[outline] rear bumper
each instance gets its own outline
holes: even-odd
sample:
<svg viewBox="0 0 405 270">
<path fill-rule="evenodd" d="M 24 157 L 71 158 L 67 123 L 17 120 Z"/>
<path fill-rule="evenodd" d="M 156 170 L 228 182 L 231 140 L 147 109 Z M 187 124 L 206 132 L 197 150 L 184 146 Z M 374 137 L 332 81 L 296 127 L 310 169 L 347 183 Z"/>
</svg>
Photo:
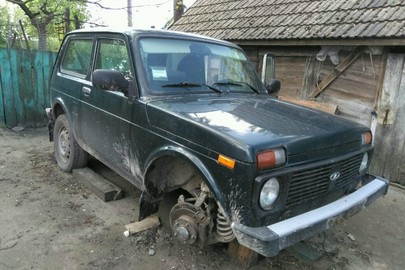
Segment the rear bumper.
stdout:
<svg viewBox="0 0 405 270">
<path fill-rule="evenodd" d="M 45 108 L 45 112 L 47 116 L 49 121 L 48 122 L 48 127 L 49 141 L 53 142 L 53 132 L 54 120 L 52 114 L 52 109 L 50 108 Z"/>
<path fill-rule="evenodd" d="M 329 204 L 286 220 L 271 225 L 260 227 L 248 227 L 238 223 L 233 223 L 232 228 L 240 244 L 249 248 L 265 256 L 271 257 L 277 255 L 279 251 L 288 247 L 296 243 L 328 229 L 338 220 L 354 215 L 380 197 L 386 194 L 388 190 L 389 181 L 383 178 L 373 176 L 370 182 L 354 192 L 344 197 Z"/>
</svg>

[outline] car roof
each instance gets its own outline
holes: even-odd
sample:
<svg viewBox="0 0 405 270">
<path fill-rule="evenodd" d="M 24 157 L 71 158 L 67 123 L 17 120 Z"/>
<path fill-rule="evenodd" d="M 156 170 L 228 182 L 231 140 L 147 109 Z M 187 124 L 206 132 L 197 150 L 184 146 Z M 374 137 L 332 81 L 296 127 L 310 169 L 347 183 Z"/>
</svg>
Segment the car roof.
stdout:
<svg viewBox="0 0 405 270">
<path fill-rule="evenodd" d="M 88 28 L 71 31 L 66 35 L 83 34 L 87 33 L 90 34 L 104 33 L 117 34 L 122 34 L 126 35 L 131 38 L 134 38 L 139 35 L 151 36 L 156 37 L 160 37 L 187 38 L 210 42 L 219 43 L 230 46 L 239 47 L 234 44 L 223 40 L 215 39 L 210 37 L 194 34 L 182 32 L 165 30 L 149 29 L 142 29 L 126 27 L 119 28 L 99 27 L 92 28 Z"/>
</svg>

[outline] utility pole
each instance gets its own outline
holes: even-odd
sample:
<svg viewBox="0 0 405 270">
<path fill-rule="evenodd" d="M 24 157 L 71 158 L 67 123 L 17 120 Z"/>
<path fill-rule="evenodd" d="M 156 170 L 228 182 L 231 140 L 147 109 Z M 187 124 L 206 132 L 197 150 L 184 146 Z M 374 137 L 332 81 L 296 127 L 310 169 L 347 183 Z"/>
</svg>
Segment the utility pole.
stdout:
<svg viewBox="0 0 405 270">
<path fill-rule="evenodd" d="M 132 0 L 127 0 L 127 7 L 128 23 L 128 27 L 132 27 L 133 26 L 132 17 Z"/>
<path fill-rule="evenodd" d="M 70 30 L 70 9 L 68 6 L 65 10 L 64 18 L 65 20 L 65 34 L 69 32 L 70 32 L 71 28 Z"/>
</svg>

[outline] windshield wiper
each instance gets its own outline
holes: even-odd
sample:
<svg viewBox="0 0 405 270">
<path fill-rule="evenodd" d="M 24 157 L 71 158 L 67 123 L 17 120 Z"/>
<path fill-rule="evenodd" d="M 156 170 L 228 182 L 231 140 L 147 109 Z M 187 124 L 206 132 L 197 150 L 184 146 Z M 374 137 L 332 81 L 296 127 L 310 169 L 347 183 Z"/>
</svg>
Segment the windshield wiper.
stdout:
<svg viewBox="0 0 405 270">
<path fill-rule="evenodd" d="M 222 93 L 222 90 L 219 89 L 210 85 L 204 83 L 201 85 L 203 85 L 216 92 L 220 94 Z"/>
<path fill-rule="evenodd" d="M 252 90 L 256 93 L 259 94 L 259 91 L 251 85 L 249 83 L 245 82 L 226 81 L 221 81 L 213 83 L 213 85 L 217 85 L 232 86 L 242 86 L 242 84 L 244 84 L 246 85 Z"/>
<path fill-rule="evenodd" d="M 221 90 L 209 85 L 204 83 L 200 84 L 187 82 L 179 82 L 181 83 L 165 84 L 160 87 L 185 87 L 183 88 L 192 87 L 196 87 L 205 86 L 210 89 L 216 92 L 221 94 L 222 92 Z"/>
<path fill-rule="evenodd" d="M 179 82 L 181 83 L 165 84 L 160 87 L 186 87 L 184 88 L 189 87 L 199 87 L 202 85 L 200 84 L 185 82 Z"/>
</svg>

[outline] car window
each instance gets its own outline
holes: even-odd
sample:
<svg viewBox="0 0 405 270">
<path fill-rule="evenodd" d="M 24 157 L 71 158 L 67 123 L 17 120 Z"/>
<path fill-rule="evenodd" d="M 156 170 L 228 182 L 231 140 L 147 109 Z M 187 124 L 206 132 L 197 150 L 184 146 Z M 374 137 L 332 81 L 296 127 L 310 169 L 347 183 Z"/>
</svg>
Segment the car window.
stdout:
<svg viewBox="0 0 405 270">
<path fill-rule="evenodd" d="M 124 76 L 128 80 L 133 78 L 130 66 L 129 56 L 126 44 L 123 40 L 113 39 L 100 39 L 99 42 L 96 61 L 95 69 L 104 69 L 113 70 L 121 72 Z"/>
<path fill-rule="evenodd" d="M 75 73 L 79 75 L 86 75 L 89 69 L 89 65 L 91 56 L 92 46 L 93 41 L 88 39 L 86 40 L 81 40 L 71 40 L 68 45 L 68 47 L 64 56 L 61 67 L 62 67 L 62 71 L 71 73 Z"/>
<path fill-rule="evenodd" d="M 262 85 L 255 74 L 254 70 L 243 52 L 237 48 L 224 45 L 188 40 L 157 38 L 142 38 L 139 43 L 143 66 L 149 88 L 153 91 L 166 93 L 171 92 L 188 91 L 186 92 L 207 91 L 212 92 L 213 87 L 221 91 L 234 92 L 250 92 L 262 89 Z"/>
</svg>

